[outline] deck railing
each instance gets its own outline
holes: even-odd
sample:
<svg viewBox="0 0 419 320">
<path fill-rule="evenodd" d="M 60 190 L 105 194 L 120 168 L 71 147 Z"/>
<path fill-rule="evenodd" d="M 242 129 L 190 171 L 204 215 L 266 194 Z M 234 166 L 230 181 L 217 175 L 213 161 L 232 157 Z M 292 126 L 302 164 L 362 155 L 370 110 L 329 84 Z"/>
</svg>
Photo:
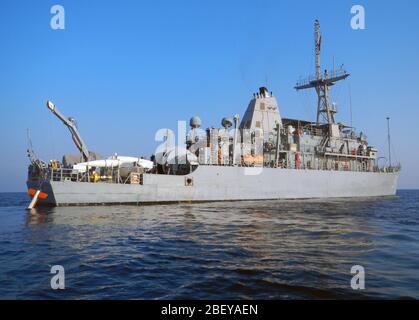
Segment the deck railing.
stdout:
<svg viewBox="0 0 419 320">
<path fill-rule="evenodd" d="M 92 181 L 87 172 L 79 172 L 70 168 L 48 168 L 45 177 L 47 180 L 60 182 L 64 181 L 83 182 L 90 182 Z M 313 170 L 336 171 L 366 172 L 388 173 L 392 173 L 399 172 L 401 168 L 400 164 L 395 165 L 391 166 L 378 166 L 376 165 L 371 168 L 366 167 L 358 167 L 354 170 L 350 165 L 347 169 L 338 168 L 338 169 L 333 166 L 325 166 L 325 163 L 319 164 L 319 168 L 309 167 L 302 164 L 299 170 Z M 118 183 L 118 179 L 113 179 L 110 177 L 108 177 L 112 179 L 99 180 L 102 182 L 114 183 Z M 269 168 L 275 168 L 274 164 L 267 164 L 266 162 L 264 167 Z M 278 167 L 278 169 L 288 169 L 291 167 Z M 248 167 L 245 165 L 239 165 L 239 167 Z M 120 183 L 127 183 L 127 181 L 120 181 Z M 119 172 L 115 172 L 116 175 Z"/>
<path fill-rule="evenodd" d="M 48 168 L 48 171 L 47 178 L 52 181 L 74 181 L 79 182 L 84 181 L 88 181 L 88 177 L 87 173 L 81 173 L 71 168 L 65 168 L 61 167 L 63 168 Z"/>
</svg>

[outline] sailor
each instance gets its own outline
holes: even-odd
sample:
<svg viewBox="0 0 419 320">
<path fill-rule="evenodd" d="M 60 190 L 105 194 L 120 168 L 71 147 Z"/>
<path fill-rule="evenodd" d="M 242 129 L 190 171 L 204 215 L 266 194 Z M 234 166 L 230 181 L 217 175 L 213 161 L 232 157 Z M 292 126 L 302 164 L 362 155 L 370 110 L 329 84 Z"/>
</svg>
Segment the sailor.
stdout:
<svg viewBox="0 0 419 320">
<path fill-rule="evenodd" d="M 100 176 L 96 171 L 96 167 L 92 167 L 89 171 L 90 171 L 90 181 L 95 183 L 99 181 L 100 180 Z"/>
</svg>

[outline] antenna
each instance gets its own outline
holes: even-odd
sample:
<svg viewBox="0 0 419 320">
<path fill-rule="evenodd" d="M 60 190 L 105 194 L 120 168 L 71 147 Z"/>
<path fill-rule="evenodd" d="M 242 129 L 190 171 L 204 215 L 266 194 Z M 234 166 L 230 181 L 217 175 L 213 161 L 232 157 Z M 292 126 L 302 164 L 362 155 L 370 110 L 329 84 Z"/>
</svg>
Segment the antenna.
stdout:
<svg viewBox="0 0 419 320">
<path fill-rule="evenodd" d="M 30 130 L 31 129 L 27 128 L 27 137 L 28 149 L 31 150 L 33 149 L 32 141 L 30 133 Z"/>
<path fill-rule="evenodd" d="M 391 144 L 390 129 L 390 117 L 385 118 L 387 119 L 387 124 L 388 140 L 388 152 L 389 164 L 390 168 L 392 166 L 391 159 L 391 146 L 390 148 Z"/>
<path fill-rule="evenodd" d="M 44 173 L 43 169 L 47 168 L 48 166 L 45 162 L 38 158 L 38 157 L 34 151 L 33 149 L 32 140 L 30 134 L 30 130 L 31 129 L 27 128 L 27 133 L 28 145 L 27 154 L 29 158 L 29 159 L 33 165 L 39 168 L 41 175 L 45 174 Z"/>
<path fill-rule="evenodd" d="M 318 20 L 315 20 L 314 27 L 315 31 L 314 35 L 315 41 L 315 59 L 316 75 L 316 79 L 319 80 L 321 79 L 321 66 L 320 59 L 321 45 L 321 41 L 320 24 Z"/>
<path fill-rule="evenodd" d="M 320 125 L 321 121 L 330 125 L 335 123 L 335 113 L 338 113 L 335 107 L 331 107 L 329 100 L 329 88 L 335 84 L 335 82 L 346 79 L 350 74 L 341 68 L 335 71 L 334 66 L 330 75 L 326 69 L 322 75 L 320 62 L 321 44 L 322 37 L 320 30 L 320 22 L 316 19 L 314 25 L 315 49 L 315 75 L 308 78 L 297 83 L 295 87 L 296 90 L 315 88 L 318 97 L 317 112 L 317 125 Z"/>
<path fill-rule="evenodd" d="M 351 131 L 353 131 L 353 121 L 352 104 L 352 99 L 351 90 L 351 86 L 350 84 L 348 85 L 349 89 L 349 99 L 350 115 L 350 121 Z"/>
</svg>

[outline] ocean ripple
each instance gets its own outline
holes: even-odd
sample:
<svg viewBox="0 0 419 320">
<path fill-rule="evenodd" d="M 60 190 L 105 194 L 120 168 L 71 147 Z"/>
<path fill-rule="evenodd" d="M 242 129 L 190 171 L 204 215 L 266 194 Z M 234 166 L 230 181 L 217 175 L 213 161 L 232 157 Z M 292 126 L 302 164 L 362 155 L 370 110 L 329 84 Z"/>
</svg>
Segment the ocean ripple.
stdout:
<svg viewBox="0 0 419 320">
<path fill-rule="evenodd" d="M 0 298 L 5 299 L 326 299 L 419 298 L 419 191 L 400 191 L 397 197 L 369 199 L 331 200 L 223 202 L 173 205 L 41 208 L 30 214 L 25 209 L 28 199 L 25 194 L 0 194 Z M 50 267 L 57 264 L 64 266 L 66 273 L 66 290 L 55 291 L 50 288 Z M 352 276 L 350 270 L 353 265 L 363 265 L 366 273 L 366 290 L 352 291 L 350 284 Z"/>
</svg>

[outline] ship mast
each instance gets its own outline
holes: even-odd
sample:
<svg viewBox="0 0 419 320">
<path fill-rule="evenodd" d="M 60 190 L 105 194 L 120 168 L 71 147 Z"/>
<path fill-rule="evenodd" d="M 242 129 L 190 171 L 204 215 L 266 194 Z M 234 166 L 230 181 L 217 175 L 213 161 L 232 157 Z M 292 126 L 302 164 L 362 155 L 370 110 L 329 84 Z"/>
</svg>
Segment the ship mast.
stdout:
<svg viewBox="0 0 419 320">
<path fill-rule="evenodd" d="M 338 81 L 346 79 L 350 74 L 341 68 L 338 70 L 333 70 L 330 74 L 326 69 L 322 75 L 320 59 L 321 53 L 321 42 L 322 40 L 319 21 L 315 19 L 314 27 L 315 49 L 315 75 L 297 83 L 295 87 L 296 90 L 300 90 L 312 88 L 315 88 L 318 97 L 317 110 L 317 125 L 323 124 L 325 123 L 329 125 L 335 124 L 335 113 L 337 113 L 337 109 L 329 103 L 329 97 L 330 87 L 334 85 Z"/>
</svg>

